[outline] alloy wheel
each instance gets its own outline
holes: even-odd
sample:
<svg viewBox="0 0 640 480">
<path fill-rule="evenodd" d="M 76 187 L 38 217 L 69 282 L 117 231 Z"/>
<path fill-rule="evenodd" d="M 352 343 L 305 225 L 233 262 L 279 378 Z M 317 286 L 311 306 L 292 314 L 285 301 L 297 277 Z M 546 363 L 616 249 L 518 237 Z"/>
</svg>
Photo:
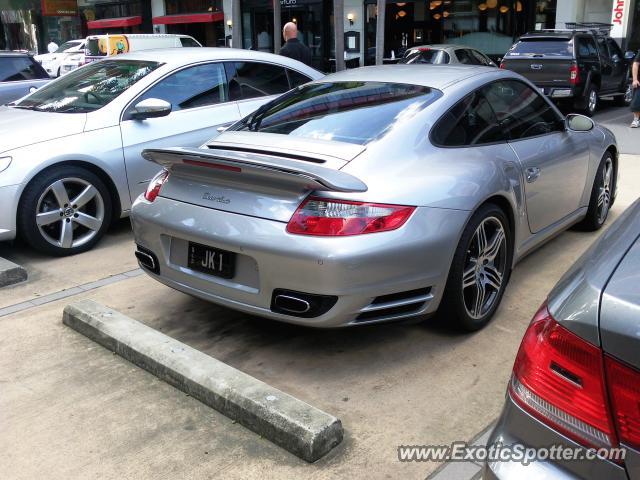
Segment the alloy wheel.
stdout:
<svg viewBox="0 0 640 480">
<path fill-rule="evenodd" d="M 598 223 L 604 223 L 608 215 L 611 201 L 611 185 L 612 181 L 613 167 L 611 158 L 606 158 L 602 173 L 602 181 L 599 189 L 597 205 L 598 219 Z"/>
<path fill-rule="evenodd" d="M 591 113 L 595 112 L 597 105 L 597 93 L 595 90 L 591 90 L 589 95 L 588 104 L 588 109 Z"/>
<path fill-rule="evenodd" d="M 505 230 L 499 219 L 495 217 L 486 217 L 475 230 L 467 250 L 462 278 L 462 291 L 465 308 L 469 316 L 475 319 L 480 319 L 490 312 L 499 296 L 504 281 L 507 264 L 507 247 Z"/>
<path fill-rule="evenodd" d="M 64 178 L 56 181 L 44 189 L 37 203 L 36 216 L 36 224 L 41 235 L 46 241 L 55 246 L 68 249 L 84 245 L 97 235 L 103 224 L 105 210 L 102 196 L 96 187 L 86 180 L 78 178 Z"/>
</svg>

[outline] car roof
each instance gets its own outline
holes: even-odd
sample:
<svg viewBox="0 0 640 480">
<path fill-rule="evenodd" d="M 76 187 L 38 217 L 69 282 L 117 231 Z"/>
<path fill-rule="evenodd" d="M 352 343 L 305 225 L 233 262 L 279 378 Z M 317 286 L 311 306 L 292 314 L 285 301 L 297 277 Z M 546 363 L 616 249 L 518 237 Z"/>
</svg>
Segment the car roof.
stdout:
<svg viewBox="0 0 640 480">
<path fill-rule="evenodd" d="M 413 84 L 442 90 L 454 84 L 473 76 L 495 74 L 497 69 L 492 67 L 470 65 L 446 64 L 441 65 L 421 64 L 417 65 L 393 64 L 394 65 L 371 66 L 346 70 L 326 76 L 315 82 L 329 82 L 366 81 Z M 510 76 L 507 70 L 499 71 L 505 76 Z"/>
<path fill-rule="evenodd" d="M 414 46 L 409 48 L 408 50 L 414 50 L 422 48 L 427 48 L 436 50 L 455 49 L 460 49 L 458 48 L 477 50 L 476 48 L 465 45 L 457 44 L 426 44 L 424 45 Z"/>
<path fill-rule="evenodd" d="M 130 59 L 150 61 L 160 61 L 174 66 L 178 66 L 192 63 L 200 61 L 215 60 L 247 60 L 273 62 L 299 69 L 301 64 L 297 61 L 284 56 L 250 50 L 221 47 L 176 47 L 170 48 L 140 50 L 124 54 L 117 55 L 117 59 Z"/>
<path fill-rule="evenodd" d="M 572 39 L 575 34 L 585 34 L 590 35 L 590 33 L 585 31 L 563 30 L 557 30 L 555 31 L 539 31 L 529 32 L 521 36 L 519 40 L 536 39 L 551 39 L 568 40 Z"/>
</svg>

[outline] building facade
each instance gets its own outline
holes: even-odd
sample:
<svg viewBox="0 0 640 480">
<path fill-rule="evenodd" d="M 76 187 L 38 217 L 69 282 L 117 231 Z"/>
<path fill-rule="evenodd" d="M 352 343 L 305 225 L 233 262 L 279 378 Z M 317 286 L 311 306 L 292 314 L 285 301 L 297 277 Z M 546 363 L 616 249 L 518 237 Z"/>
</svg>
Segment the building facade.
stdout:
<svg viewBox="0 0 640 480">
<path fill-rule="evenodd" d="M 192 35 L 205 46 L 232 46 L 250 49 L 271 52 L 280 33 L 274 31 L 274 0 L 0 0 L 0 49 L 19 49 L 43 52 L 51 38 L 57 43 L 95 33 L 182 33 Z M 563 28 L 567 22 L 599 22 L 612 24 L 612 35 L 624 49 L 640 49 L 640 11 L 640 0 L 419 0 L 391 1 L 385 2 L 384 43 L 383 58 L 390 60 L 401 55 L 406 48 L 417 45 L 439 43 L 458 43 L 472 46 L 495 58 L 500 58 L 520 35 L 531 30 L 543 28 Z M 280 2 L 281 24 L 291 21 L 298 25 L 300 40 L 312 50 L 313 66 L 328 72 L 335 67 L 335 52 L 333 0 L 275 0 Z M 351 66 L 373 64 L 375 59 L 378 5 L 376 0 L 343 0 L 344 12 L 345 57 Z"/>
</svg>

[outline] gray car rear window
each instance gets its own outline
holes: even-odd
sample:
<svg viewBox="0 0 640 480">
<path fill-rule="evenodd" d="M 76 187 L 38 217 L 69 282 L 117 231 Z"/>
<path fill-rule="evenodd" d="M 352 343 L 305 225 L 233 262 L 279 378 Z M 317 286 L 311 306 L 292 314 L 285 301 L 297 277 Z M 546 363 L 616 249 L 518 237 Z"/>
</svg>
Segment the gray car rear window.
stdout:
<svg viewBox="0 0 640 480">
<path fill-rule="evenodd" d="M 358 144 L 365 144 L 384 135 L 394 128 L 399 127 L 443 94 L 438 90 L 423 86 L 395 83 L 373 82 L 355 82 L 332 82 L 309 84 L 292 91 L 267 104 L 256 112 L 242 120 L 233 129 L 265 132 L 309 138 L 329 140 Z"/>
</svg>

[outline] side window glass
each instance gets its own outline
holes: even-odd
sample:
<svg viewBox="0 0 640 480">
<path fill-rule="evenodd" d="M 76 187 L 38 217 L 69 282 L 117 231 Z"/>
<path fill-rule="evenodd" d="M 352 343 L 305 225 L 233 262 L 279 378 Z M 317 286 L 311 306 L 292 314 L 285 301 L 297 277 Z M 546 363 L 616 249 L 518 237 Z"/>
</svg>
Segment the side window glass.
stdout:
<svg viewBox="0 0 640 480">
<path fill-rule="evenodd" d="M 225 82 L 226 81 L 224 69 L 222 63 L 210 63 L 187 68 L 170 75 L 159 82 L 137 99 L 136 103 L 147 98 L 159 98 L 172 104 L 172 111 L 175 111 L 211 105 L 228 101 Z"/>
<path fill-rule="evenodd" d="M 451 147 L 460 147 L 507 141 L 505 136 L 494 112 L 486 97 L 481 92 L 476 91 L 466 97 L 440 118 L 433 127 L 431 135 L 433 143 L 437 145 Z"/>
<path fill-rule="evenodd" d="M 486 60 L 488 59 L 478 52 L 474 50 L 468 50 L 475 59 L 477 64 L 486 66 L 490 63 Z"/>
<path fill-rule="evenodd" d="M 598 46 L 601 57 L 602 56 L 606 58 L 610 58 L 610 53 L 608 50 L 607 44 L 605 39 L 603 38 L 598 38 Z"/>
<path fill-rule="evenodd" d="M 524 83 L 510 80 L 505 80 L 491 83 L 482 89 L 484 93 L 495 111 L 498 120 L 510 140 L 518 140 L 562 130 L 562 120 L 544 98 L 537 92 Z"/>
<path fill-rule="evenodd" d="M 294 88 L 300 85 L 310 82 L 312 79 L 294 70 L 286 69 L 289 80 L 290 88 Z"/>
<path fill-rule="evenodd" d="M 231 62 L 226 64 L 227 74 L 229 81 L 229 90 L 231 100 L 241 100 L 254 98 L 271 95 L 279 94 L 289 90 L 289 81 L 284 67 L 265 63 L 253 62 Z"/>
<path fill-rule="evenodd" d="M 578 56 L 584 58 L 592 58 L 598 56 L 597 50 L 593 39 L 586 37 L 578 37 Z M 607 55 L 605 48 L 604 55 Z"/>
<path fill-rule="evenodd" d="M 613 39 L 608 39 L 607 41 L 612 58 L 613 56 L 617 55 L 619 59 L 623 59 L 623 55 L 621 50 L 616 41 L 612 40 Z"/>
<path fill-rule="evenodd" d="M 187 37 L 180 37 L 180 42 L 182 47 L 200 47 L 200 46 L 193 38 Z"/>
<path fill-rule="evenodd" d="M 459 49 L 455 51 L 456 56 L 459 62 L 465 64 L 474 64 L 476 63 L 470 55 L 467 50 L 463 49 Z"/>
</svg>

